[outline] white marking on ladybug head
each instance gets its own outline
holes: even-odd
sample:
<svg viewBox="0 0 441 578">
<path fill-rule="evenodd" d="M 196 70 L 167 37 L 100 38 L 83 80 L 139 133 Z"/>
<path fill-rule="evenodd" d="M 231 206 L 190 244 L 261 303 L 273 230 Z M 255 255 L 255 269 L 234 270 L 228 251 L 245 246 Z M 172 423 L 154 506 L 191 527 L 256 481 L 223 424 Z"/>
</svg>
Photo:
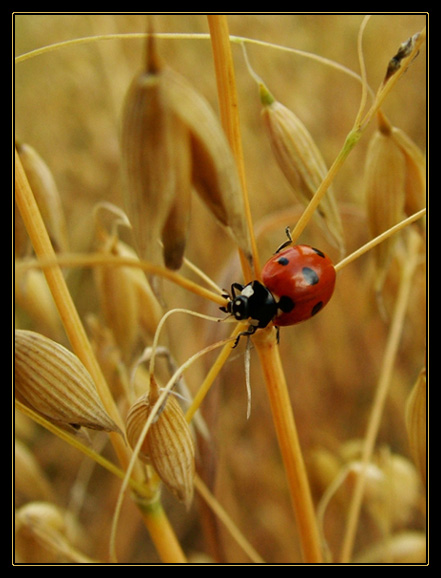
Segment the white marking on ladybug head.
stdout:
<svg viewBox="0 0 441 578">
<path fill-rule="evenodd" d="M 241 295 L 242 295 L 249 298 L 250 297 L 254 294 L 254 290 L 251 284 L 245 286 L 241 293 Z"/>
</svg>

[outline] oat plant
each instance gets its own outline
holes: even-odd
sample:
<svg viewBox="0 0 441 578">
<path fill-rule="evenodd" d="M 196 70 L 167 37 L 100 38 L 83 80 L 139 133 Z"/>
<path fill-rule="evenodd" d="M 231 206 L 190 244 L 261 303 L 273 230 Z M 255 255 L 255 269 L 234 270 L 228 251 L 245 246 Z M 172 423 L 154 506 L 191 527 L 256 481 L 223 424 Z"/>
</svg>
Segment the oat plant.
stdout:
<svg viewBox="0 0 441 578">
<path fill-rule="evenodd" d="M 426 563 L 425 519 L 426 449 L 425 296 L 425 227 L 424 86 L 425 16 L 391 14 L 382 16 L 342 15 L 19 15 L 15 16 L 16 59 L 15 242 L 15 563 L 127 564 L 306 563 Z M 325 312 L 300 325 L 277 332 L 271 324 L 250 337 L 236 338 L 248 326 L 224 314 L 225 290 L 233 283 L 260 279 L 263 264 L 282 242 L 287 225 L 294 241 L 324 247 L 335 262 L 338 286 Z M 38 37 L 53 22 L 57 32 L 73 30 L 73 40 L 58 42 L 56 33 L 34 52 L 26 44 L 26 35 Z M 313 46 L 304 51 L 290 46 Z"/>
</svg>

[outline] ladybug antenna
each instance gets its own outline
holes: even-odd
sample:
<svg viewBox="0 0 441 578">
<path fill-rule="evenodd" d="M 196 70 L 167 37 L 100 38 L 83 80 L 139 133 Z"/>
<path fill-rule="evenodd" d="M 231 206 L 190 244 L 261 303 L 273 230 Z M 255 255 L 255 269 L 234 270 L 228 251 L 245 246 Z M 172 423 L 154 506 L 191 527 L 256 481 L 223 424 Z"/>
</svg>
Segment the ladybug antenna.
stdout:
<svg viewBox="0 0 441 578">
<path fill-rule="evenodd" d="M 275 254 L 279 253 L 280 251 L 288 246 L 293 243 L 292 235 L 291 234 L 291 230 L 289 226 L 288 225 L 285 229 L 286 236 L 289 239 L 279 246 L 275 252 Z"/>
</svg>

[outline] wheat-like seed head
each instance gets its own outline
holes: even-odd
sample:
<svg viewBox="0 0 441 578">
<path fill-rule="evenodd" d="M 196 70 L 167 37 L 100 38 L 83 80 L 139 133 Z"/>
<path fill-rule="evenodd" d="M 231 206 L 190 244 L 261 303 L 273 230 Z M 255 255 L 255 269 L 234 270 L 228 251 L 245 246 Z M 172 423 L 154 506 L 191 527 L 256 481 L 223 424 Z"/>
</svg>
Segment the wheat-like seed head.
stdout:
<svg viewBox="0 0 441 578">
<path fill-rule="evenodd" d="M 50 339 L 36 332 L 25 330 L 15 330 L 15 396 L 23 403 L 56 424 L 64 427 L 77 429 L 82 426 L 95 430 L 118 431 L 118 428 L 105 410 L 90 375 L 78 358 L 64 347 Z"/>
<path fill-rule="evenodd" d="M 123 119 L 122 147 L 127 185 L 125 192 L 127 210 L 141 257 L 155 261 L 158 257 L 158 239 L 163 238 L 165 265 L 172 269 L 178 269 L 182 264 L 186 243 L 190 215 L 191 193 L 193 187 L 215 218 L 231 233 L 238 245 L 249 258 L 251 254 L 249 233 L 246 224 L 243 199 L 235 161 L 224 133 L 214 113 L 208 103 L 188 81 L 176 72 L 157 60 L 154 53 L 147 58 L 146 70 L 134 79 L 127 95 Z"/>
<path fill-rule="evenodd" d="M 194 445 L 190 430 L 178 401 L 173 395 L 169 395 L 164 406 L 149 428 L 140 450 L 140 458 L 153 466 L 162 481 L 180 501 L 184 502 L 187 507 L 192 503 L 195 466 L 194 459 Z M 148 395 L 143 395 L 136 401 L 132 405 L 128 412 L 126 430 L 128 440 L 131 446 L 135 447 L 153 407 Z"/>
<path fill-rule="evenodd" d="M 372 236 L 377 236 L 397 223 L 407 215 L 424 207 L 425 203 L 425 164 L 423 155 L 416 146 L 402 131 L 392 127 L 384 115 L 379 112 L 378 119 L 378 126 L 370 141 L 365 162 L 364 187 L 369 227 Z M 393 236 L 374 248 L 373 252 L 376 270 L 376 279 L 375 290 L 381 291 L 397 242 L 397 236 Z"/>
<path fill-rule="evenodd" d="M 308 130 L 296 114 L 277 101 L 262 83 L 260 87 L 261 100 L 263 104 L 262 117 L 274 156 L 298 200 L 306 206 L 312 198 L 327 174 L 327 168 L 321 153 Z M 321 202 L 316 213 L 318 221 L 343 254 L 344 251 L 344 240 L 341 220 L 332 188 L 329 188 Z"/>
</svg>

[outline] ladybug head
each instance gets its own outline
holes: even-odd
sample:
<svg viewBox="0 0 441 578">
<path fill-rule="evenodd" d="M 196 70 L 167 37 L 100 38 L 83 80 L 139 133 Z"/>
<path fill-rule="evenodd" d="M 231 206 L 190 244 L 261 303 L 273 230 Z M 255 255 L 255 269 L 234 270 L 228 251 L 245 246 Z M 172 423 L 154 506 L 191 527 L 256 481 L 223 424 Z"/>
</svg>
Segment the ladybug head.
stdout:
<svg viewBox="0 0 441 578">
<path fill-rule="evenodd" d="M 233 288 L 232 296 L 227 294 L 223 296 L 227 299 L 227 303 L 225 307 L 220 307 L 220 311 L 221 310 L 229 314 L 234 316 L 238 320 L 246 320 L 249 316 L 249 296 L 242 294 L 236 295 Z"/>
<path fill-rule="evenodd" d="M 232 315 L 238 320 L 244 320 L 250 317 L 249 312 L 249 298 L 244 295 L 239 295 L 232 300 L 229 304 Z"/>
</svg>

